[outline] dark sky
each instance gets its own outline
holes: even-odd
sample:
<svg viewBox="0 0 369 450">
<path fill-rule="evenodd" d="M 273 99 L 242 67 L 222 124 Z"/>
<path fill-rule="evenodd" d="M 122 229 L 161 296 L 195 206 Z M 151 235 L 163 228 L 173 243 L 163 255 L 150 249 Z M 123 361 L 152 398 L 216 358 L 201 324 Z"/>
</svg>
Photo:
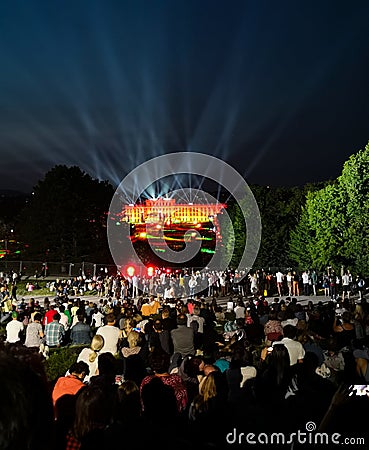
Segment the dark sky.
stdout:
<svg viewBox="0 0 369 450">
<path fill-rule="evenodd" d="M 1 0 L 0 5 L 0 189 L 15 189 L 27 192 L 56 164 L 77 165 L 95 178 L 107 179 L 116 185 L 137 165 L 155 156 L 176 151 L 197 151 L 217 156 L 236 168 L 250 184 L 279 185 L 297 185 L 338 177 L 345 160 L 369 142 L 369 1 L 247 1 L 187 0 L 181 1 L 99 0 Z"/>
</svg>

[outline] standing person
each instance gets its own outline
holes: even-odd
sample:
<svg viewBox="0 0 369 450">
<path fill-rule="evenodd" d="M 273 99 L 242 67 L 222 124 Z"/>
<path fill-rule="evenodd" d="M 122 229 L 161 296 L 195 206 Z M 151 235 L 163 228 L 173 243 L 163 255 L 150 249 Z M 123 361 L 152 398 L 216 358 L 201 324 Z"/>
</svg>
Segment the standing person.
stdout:
<svg viewBox="0 0 369 450">
<path fill-rule="evenodd" d="M 191 275 L 191 277 L 189 281 L 190 297 L 194 299 L 195 289 L 197 285 L 197 281 L 194 275 Z"/>
<path fill-rule="evenodd" d="M 104 345 L 102 349 L 101 348 L 101 353 L 109 352 L 114 355 L 118 353 L 118 345 L 120 338 L 121 340 L 122 332 L 116 325 L 115 317 L 113 313 L 109 313 L 106 317 L 106 325 L 100 326 L 95 333 L 101 335 L 104 339 Z"/>
<path fill-rule="evenodd" d="M 252 273 L 254 274 L 249 275 L 250 283 L 250 290 L 253 296 L 255 296 L 257 295 L 259 290 L 258 283 L 258 278 L 256 273 Z"/>
<path fill-rule="evenodd" d="M 348 273 L 346 271 L 342 276 L 342 299 L 344 300 L 346 297 L 346 295 L 348 300 L 350 297 L 350 277 Z"/>
<path fill-rule="evenodd" d="M 9 318 L 12 311 L 12 302 L 8 291 L 6 287 L 7 286 L 1 286 L 0 291 L 0 299 L 2 312 L 4 313 L 2 317 L 1 318 L 1 323 L 6 322 L 8 318 Z"/>
<path fill-rule="evenodd" d="M 311 277 L 311 282 L 313 291 L 313 295 L 316 296 L 317 294 L 316 288 L 318 280 L 318 278 L 317 274 L 315 270 L 312 270 Z"/>
<path fill-rule="evenodd" d="M 279 270 L 276 274 L 276 281 L 278 293 L 278 294 L 281 298 L 283 295 L 283 286 L 284 274 Z"/>
<path fill-rule="evenodd" d="M 329 277 L 329 291 L 331 300 L 335 300 L 337 295 L 336 275 L 334 271 L 333 270 L 331 274 Z"/>
<path fill-rule="evenodd" d="M 364 290 L 365 282 L 365 281 L 362 276 L 358 275 L 356 279 L 356 281 L 358 289 L 359 294 L 359 298 L 362 299 Z"/>
<path fill-rule="evenodd" d="M 14 311 L 13 311 L 11 315 L 12 319 L 6 326 L 6 342 L 9 343 L 17 343 L 21 342 L 21 334 L 24 330 L 24 326 L 23 323 L 18 320 L 18 312 Z"/>
<path fill-rule="evenodd" d="M 292 285 L 293 281 L 293 277 L 291 271 L 289 271 L 286 276 L 287 285 L 288 289 L 288 294 L 291 298 L 293 294 Z"/>
<path fill-rule="evenodd" d="M 299 296 L 300 294 L 299 281 L 299 276 L 297 272 L 295 271 L 293 271 L 293 296 Z"/>
<path fill-rule="evenodd" d="M 41 324 L 42 316 L 40 312 L 36 312 L 33 318 L 33 321 L 28 324 L 26 330 L 26 336 L 24 345 L 29 348 L 35 348 L 39 349 L 43 352 L 42 340 L 44 337 L 44 333 L 43 328 Z"/>
<path fill-rule="evenodd" d="M 329 296 L 329 277 L 325 272 L 323 275 L 322 286 L 324 290 L 324 296 L 327 297 Z"/>
<path fill-rule="evenodd" d="M 139 295 L 139 280 L 137 276 L 135 275 L 134 274 L 131 280 L 132 286 L 132 298 L 137 298 Z"/>
<path fill-rule="evenodd" d="M 309 291 L 309 280 L 310 278 L 309 273 L 306 269 L 302 274 L 303 292 L 304 295 L 309 296 L 310 292 Z"/>
</svg>

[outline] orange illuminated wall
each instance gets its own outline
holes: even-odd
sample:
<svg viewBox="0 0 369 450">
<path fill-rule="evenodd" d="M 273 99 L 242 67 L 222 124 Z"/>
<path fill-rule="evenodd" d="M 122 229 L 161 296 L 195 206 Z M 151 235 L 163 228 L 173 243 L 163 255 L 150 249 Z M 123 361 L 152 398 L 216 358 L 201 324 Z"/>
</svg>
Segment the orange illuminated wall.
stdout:
<svg viewBox="0 0 369 450">
<path fill-rule="evenodd" d="M 217 215 L 227 206 L 221 203 L 207 204 L 177 204 L 175 199 L 160 199 L 154 200 L 146 200 L 145 203 L 136 205 L 129 205 L 124 208 L 122 212 L 122 220 L 132 224 L 155 223 L 198 223 L 209 222 L 209 220 L 215 220 Z"/>
</svg>

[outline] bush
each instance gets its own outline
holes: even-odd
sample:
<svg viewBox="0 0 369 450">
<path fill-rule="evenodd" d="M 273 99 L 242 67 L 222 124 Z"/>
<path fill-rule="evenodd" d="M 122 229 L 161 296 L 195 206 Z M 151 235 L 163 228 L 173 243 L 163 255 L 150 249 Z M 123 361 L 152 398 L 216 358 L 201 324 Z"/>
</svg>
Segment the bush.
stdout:
<svg viewBox="0 0 369 450">
<path fill-rule="evenodd" d="M 45 371 L 49 381 L 52 383 L 58 378 L 65 375 L 65 374 L 73 363 L 77 360 L 78 355 L 82 349 L 87 346 L 71 346 L 69 347 L 65 347 L 50 349 L 49 358 L 48 360 L 45 360 Z"/>
</svg>

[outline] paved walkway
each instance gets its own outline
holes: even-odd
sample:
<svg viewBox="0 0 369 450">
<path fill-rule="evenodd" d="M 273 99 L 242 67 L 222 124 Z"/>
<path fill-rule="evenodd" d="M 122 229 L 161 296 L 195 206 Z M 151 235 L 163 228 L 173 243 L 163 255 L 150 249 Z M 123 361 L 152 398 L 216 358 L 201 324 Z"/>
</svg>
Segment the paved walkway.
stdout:
<svg viewBox="0 0 369 450">
<path fill-rule="evenodd" d="M 298 303 L 305 305 L 310 301 L 316 304 L 321 301 L 321 302 L 325 303 L 330 301 L 330 297 L 322 295 L 314 296 L 305 296 L 297 296 Z M 37 294 L 22 296 L 27 302 L 29 298 L 33 298 L 39 301 L 42 306 L 45 297 L 49 297 L 51 303 L 55 297 L 52 292 L 50 295 L 37 295 Z M 92 301 L 97 304 L 101 300 L 107 297 L 98 297 L 96 294 L 94 295 L 70 296 L 70 299 L 79 298 L 84 299 L 82 300 Z M 217 303 L 222 306 L 226 306 L 227 302 L 229 301 L 230 295 L 225 297 L 217 297 Z M 270 297 L 266 297 L 267 303 L 272 303 L 275 298 L 280 298 L 285 300 L 288 296 L 277 297 L 279 296 L 274 296 Z M 352 299 L 357 300 L 358 296 L 351 296 Z M 211 301 L 211 297 L 207 297 L 205 301 Z"/>
</svg>

